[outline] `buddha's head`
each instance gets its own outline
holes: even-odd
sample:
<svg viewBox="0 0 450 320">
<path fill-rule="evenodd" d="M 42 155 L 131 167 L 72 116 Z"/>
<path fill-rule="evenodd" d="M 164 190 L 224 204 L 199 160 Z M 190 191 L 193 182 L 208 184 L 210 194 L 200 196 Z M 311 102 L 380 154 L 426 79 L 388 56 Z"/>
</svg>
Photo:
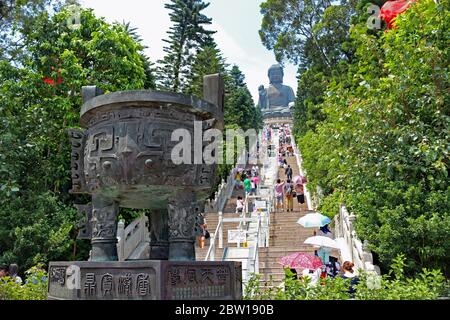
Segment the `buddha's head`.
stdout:
<svg viewBox="0 0 450 320">
<path fill-rule="evenodd" d="M 283 78 L 284 74 L 283 69 L 279 64 L 275 64 L 270 67 L 268 71 L 268 76 L 271 84 L 279 84 L 283 83 Z"/>
</svg>

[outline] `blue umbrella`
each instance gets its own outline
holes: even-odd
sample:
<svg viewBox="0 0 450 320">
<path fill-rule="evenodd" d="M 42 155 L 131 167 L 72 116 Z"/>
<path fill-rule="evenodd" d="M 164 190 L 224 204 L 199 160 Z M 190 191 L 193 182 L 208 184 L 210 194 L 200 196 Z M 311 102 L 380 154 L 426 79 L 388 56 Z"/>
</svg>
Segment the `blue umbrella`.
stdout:
<svg viewBox="0 0 450 320">
<path fill-rule="evenodd" d="M 297 223 L 305 227 L 317 227 L 315 228 L 321 227 L 330 223 L 331 219 L 319 213 L 309 213 L 304 216 L 297 221 Z"/>
</svg>

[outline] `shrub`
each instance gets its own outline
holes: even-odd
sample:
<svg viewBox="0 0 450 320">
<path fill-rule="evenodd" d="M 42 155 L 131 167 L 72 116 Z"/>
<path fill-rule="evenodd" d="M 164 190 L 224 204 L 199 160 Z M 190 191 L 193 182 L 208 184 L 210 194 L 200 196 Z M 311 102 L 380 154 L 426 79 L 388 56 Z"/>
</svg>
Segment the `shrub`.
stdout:
<svg viewBox="0 0 450 320">
<path fill-rule="evenodd" d="M 15 282 L 12 278 L 8 277 L 2 278 L 0 281 L 0 300 L 45 300 L 47 297 L 47 286 L 48 280 L 47 272 L 43 268 L 43 264 L 39 264 L 26 271 L 26 279 L 24 284 L 19 284 Z"/>
</svg>

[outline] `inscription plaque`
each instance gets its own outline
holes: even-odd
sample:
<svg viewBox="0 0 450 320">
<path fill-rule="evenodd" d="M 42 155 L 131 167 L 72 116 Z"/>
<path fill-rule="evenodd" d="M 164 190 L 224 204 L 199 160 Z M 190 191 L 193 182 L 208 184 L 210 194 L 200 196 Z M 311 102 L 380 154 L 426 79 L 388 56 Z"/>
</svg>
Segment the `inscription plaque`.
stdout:
<svg viewBox="0 0 450 320">
<path fill-rule="evenodd" d="M 241 278 L 241 264 L 237 262 L 177 262 L 153 260 L 141 260 L 137 261 L 117 262 L 50 262 L 48 293 L 48 299 L 77 300 L 189 300 L 214 299 L 227 300 L 242 299 L 242 281 L 235 281 Z M 77 269 L 80 280 L 68 281 L 74 274 L 67 271 Z M 73 285 L 78 282 L 78 286 Z"/>
</svg>

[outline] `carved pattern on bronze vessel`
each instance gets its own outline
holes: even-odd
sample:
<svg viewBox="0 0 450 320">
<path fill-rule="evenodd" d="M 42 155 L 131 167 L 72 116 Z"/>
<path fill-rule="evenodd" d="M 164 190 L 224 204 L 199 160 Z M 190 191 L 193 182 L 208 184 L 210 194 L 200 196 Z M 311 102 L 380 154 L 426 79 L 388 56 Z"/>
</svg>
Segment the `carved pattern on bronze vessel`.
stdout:
<svg viewBox="0 0 450 320">
<path fill-rule="evenodd" d="M 90 203 L 86 205 L 78 204 L 73 205 L 77 208 L 80 217 L 79 228 L 79 232 L 77 238 L 80 239 L 91 239 L 92 235 L 92 230 L 90 220 L 91 222 L 92 216 L 92 204 Z"/>
<path fill-rule="evenodd" d="M 116 222 L 117 208 L 115 204 L 101 208 L 94 208 L 92 211 L 92 239 L 115 239 L 117 230 L 116 229 Z"/>
<path fill-rule="evenodd" d="M 179 203 L 175 205 L 169 202 L 168 206 L 169 210 L 169 222 L 168 220 L 169 228 L 169 240 L 178 239 L 186 239 L 193 240 L 195 237 L 194 228 L 195 220 L 195 216 L 192 206 L 186 207 L 182 207 L 182 204 Z"/>
<path fill-rule="evenodd" d="M 72 148 L 71 157 L 72 188 L 71 193 L 85 193 L 88 191 L 86 186 L 86 182 L 84 179 L 84 146 L 86 138 L 85 130 L 79 129 L 69 129 L 68 131 Z"/>
<path fill-rule="evenodd" d="M 132 109 L 101 112 L 96 113 L 88 122 L 88 126 L 92 127 L 102 122 L 112 122 L 116 120 L 128 119 L 137 118 L 135 119 L 144 118 L 150 118 L 147 120 L 161 119 L 165 119 L 173 121 L 188 122 L 192 122 L 198 119 L 198 116 L 190 113 L 178 110 L 170 110 L 166 107 L 159 109 L 155 107 L 150 108 L 134 108 Z"/>
<path fill-rule="evenodd" d="M 184 128 L 193 136 L 193 126 L 189 122 L 175 121 L 163 121 L 151 122 L 147 119 L 141 118 L 131 122 L 128 117 L 125 121 L 97 126 L 90 128 L 88 132 L 90 137 L 87 146 L 86 152 L 87 156 L 85 162 L 87 182 L 91 193 L 100 186 L 134 185 L 139 184 L 150 185 L 154 184 L 177 185 L 194 185 L 199 184 L 204 187 L 209 187 L 211 183 L 207 177 L 208 171 L 198 177 L 193 166 L 189 165 L 173 165 L 171 157 L 171 151 L 178 141 L 171 141 L 172 132 L 177 129 Z M 164 110 L 153 111 L 153 116 L 158 115 L 169 114 Z M 171 115 L 183 113 L 172 112 Z"/>
</svg>

